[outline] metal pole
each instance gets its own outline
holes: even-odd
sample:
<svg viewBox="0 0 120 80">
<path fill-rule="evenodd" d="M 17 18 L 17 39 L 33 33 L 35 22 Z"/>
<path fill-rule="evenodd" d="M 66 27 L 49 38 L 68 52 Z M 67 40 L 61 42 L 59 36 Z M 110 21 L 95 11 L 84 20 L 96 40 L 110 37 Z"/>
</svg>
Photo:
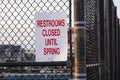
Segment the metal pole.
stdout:
<svg viewBox="0 0 120 80">
<path fill-rule="evenodd" d="M 72 6 L 71 2 L 72 4 L 71 0 L 70 0 L 69 5 L 69 14 L 70 12 L 69 16 L 70 14 L 69 18 L 69 22 L 70 26 L 69 24 L 70 28 L 70 35 L 69 33 L 70 37 L 70 57 L 71 61 L 70 68 L 71 73 L 70 71 L 71 79 L 73 78 L 73 59 L 72 54 L 73 56 L 72 51 L 72 27 L 71 24 L 72 24 L 71 20 L 72 22 L 71 17 L 72 16 L 71 12 L 72 14 L 71 9 L 72 11 L 71 4 Z"/>
<path fill-rule="evenodd" d="M 75 19 L 74 24 L 74 41 L 75 43 L 74 47 L 75 51 L 75 55 L 73 56 L 75 56 L 74 63 L 74 79 L 77 80 L 86 80 L 86 50 L 85 52 L 86 48 L 86 44 L 85 31 L 86 30 L 85 25 L 84 14 L 85 16 L 84 11 L 84 1 L 86 0 L 74 0 L 74 21 Z"/>
</svg>

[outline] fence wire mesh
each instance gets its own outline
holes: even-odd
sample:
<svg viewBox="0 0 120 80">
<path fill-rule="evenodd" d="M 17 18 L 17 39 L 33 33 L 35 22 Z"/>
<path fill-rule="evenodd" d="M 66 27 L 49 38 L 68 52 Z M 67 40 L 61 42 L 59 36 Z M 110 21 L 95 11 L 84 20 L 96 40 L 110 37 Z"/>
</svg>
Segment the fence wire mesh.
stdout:
<svg viewBox="0 0 120 80">
<path fill-rule="evenodd" d="M 70 0 L 0 0 L 0 61 L 3 63 L 7 62 L 11 63 L 16 62 L 34 62 L 35 60 L 35 33 L 35 13 L 38 12 L 64 12 L 68 15 L 67 20 L 68 25 L 69 23 L 69 19 L 70 15 L 69 8 L 70 10 L 69 4 L 71 3 Z M 60 80 L 65 80 L 70 79 L 70 70 L 69 66 L 9 66 L 1 66 L 0 69 L 0 80 L 55 80 L 53 79 Z"/>
<path fill-rule="evenodd" d="M 86 32 L 86 61 L 87 67 L 86 69 L 87 73 L 86 71 L 87 75 L 87 80 L 100 80 L 100 70 L 99 72 L 100 68 L 100 60 L 99 45 L 99 25 L 98 21 L 99 17 L 99 9 L 98 5 L 99 1 L 95 0 L 85 0 L 85 13 L 86 29 L 87 29 Z"/>
<path fill-rule="evenodd" d="M 69 0 L 24 0 L 26 1 L 22 0 L 1 0 L 0 3 L 0 23 L 1 21 L 0 26 L 0 44 L 4 44 L 3 45 L 7 44 L 20 45 L 24 48 L 30 50 L 34 50 L 35 46 L 34 47 L 35 43 L 35 36 L 34 34 L 35 30 L 34 28 L 35 24 L 34 17 L 36 12 L 58 12 L 62 11 L 66 12 L 67 15 L 69 15 Z M 69 16 L 68 18 L 68 23 L 69 21 Z"/>
</svg>

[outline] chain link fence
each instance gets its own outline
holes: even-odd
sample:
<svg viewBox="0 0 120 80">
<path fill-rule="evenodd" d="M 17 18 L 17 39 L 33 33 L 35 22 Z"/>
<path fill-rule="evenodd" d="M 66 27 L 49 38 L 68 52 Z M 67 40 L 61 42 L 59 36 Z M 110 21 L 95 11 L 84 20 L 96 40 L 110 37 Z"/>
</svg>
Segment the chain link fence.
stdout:
<svg viewBox="0 0 120 80">
<path fill-rule="evenodd" d="M 70 67 L 69 65 L 65 66 L 54 66 L 54 64 L 52 65 L 47 66 L 40 64 L 40 63 L 35 66 L 34 64 L 35 60 L 35 19 L 35 13 L 38 12 L 64 12 L 68 15 L 67 22 L 69 24 L 70 24 L 69 20 L 70 20 L 70 6 L 71 1 L 69 0 L 0 0 L 0 59 L 1 63 L 0 70 L 0 80 L 65 80 L 70 79 L 71 75 L 70 74 Z M 26 62 L 30 62 L 29 65 L 27 65 L 28 63 Z M 15 64 L 13 63 L 16 62 Z M 25 63 L 20 63 L 23 62 Z M 3 62 L 3 66 L 2 64 Z"/>
<path fill-rule="evenodd" d="M 100 66 L 101 68 L 100 59 L 99 44 L 100 44 L 99 41 L 99 35 L 100 37 L 99 28 L 99 6 L 98 8 L 99 1 L 95 0 L 85 0 L 85 13 L 86 29 L 86 59 L 87 69 L 86 67 L 87 75 L 87 80 L 98 80 L 102 79 L 100 77 L 101 72 L 100 74 Z"/>
<path fill-rule="evenodd" d="M 24 0 L 26 1 L 20 0 L 1 0 L 0 3 L 0 23 L 1 21 L 0 26 L 0 44 L 6 45 L 10 44 L 23 46 L 21 47 L 27 50 L 34 50 L 35 48 L 35 34 L 34 36 L 35 28 L 34 30 L 35 24 L 34 17 L 36 12 L 65 12 L 68 16 L 69 14 L 69 1 L 67 0 Z M 68 24 L 69 22 L 69 16 L 68 18 Z"/>
</svg>

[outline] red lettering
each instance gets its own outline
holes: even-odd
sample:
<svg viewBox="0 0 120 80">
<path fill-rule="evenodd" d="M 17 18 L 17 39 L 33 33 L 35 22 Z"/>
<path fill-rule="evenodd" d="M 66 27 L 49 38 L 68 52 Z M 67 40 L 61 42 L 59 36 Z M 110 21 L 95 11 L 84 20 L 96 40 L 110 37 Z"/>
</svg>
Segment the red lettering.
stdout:
<svg viewBox="0 0 120 80">
<path fill-rule="evenodd" d="M 41 27 L 42 25 L 42 20 L 37 20 L 37 27 Z"/>
<path fill-rule="evenodd" d="M 60 29 L 47 29 L 49 30 L 43 29 L 42 31 L 42 35 L 45 36 L 60 36 Z"/>
<path fill-rule="evenodd" d="M 58 48 L 44 48 L 43 52 L 44 50 L 44 55 L 59 55 L 60 53 L 60 49 Z"/>
<path fill-rule="evenodd" d="M 56 45 L 54 46 L 58 45 L 56 39 L 54 38 L 50 38 L 52 39 L 45 39 L 45 44 L 46 46 L 51 45 Z"/>
<path fill-rule="evenodd" d="M 63 19 L 58 19 L 56 20 L 37 20 L 37 27 L 57 27 L 60 26 L 58 27 L 63 26 L 61 27 L 65 26 L 65 20 Z"/>
</svg>

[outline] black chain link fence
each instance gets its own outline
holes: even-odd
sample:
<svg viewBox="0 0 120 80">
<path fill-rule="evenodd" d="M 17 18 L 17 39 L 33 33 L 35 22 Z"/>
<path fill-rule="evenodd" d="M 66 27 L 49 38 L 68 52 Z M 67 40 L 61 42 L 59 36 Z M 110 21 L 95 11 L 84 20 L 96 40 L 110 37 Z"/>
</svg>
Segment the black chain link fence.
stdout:
<svg viewBox="0 0 120 80">
<path fill-rule="evenodd" d="M 41 63 L 34 63 L 35 61 L 35 18 L 35 13 L 38 12 L 64 12 L 68 15 L 67 22 L 69 25 L 70 15 L 70 5 L 71 1 L 69 0 L 0 0 L 0 63 L 0 80 L 66 80 L 71 78 L 70 71 L 70 66 L 65 64 L 65 65 L 62 66 L 62 65 L 48 64 L 44 65 Z"/>
<path fill-rule="evenodd" d="M 101 65 L 100 62 L 100 55 L 99 48 L 100 50 L 99 46 L 100 42 L 99 44 L 99 35 L 100 37 L 99 29 L 99 6 L 98 8 L 99 1 L 95 0 L 85 0 L 85 13 L 86 17 L 85 15 L 86 27 L 86 59 L 87 69 L 86 67 L 87 75 L 87 80 L 99 80 L 101 79 L 100 76 L 101 78 L 100 73 L 101 75 L 100 70 Z"/>
</svg>

